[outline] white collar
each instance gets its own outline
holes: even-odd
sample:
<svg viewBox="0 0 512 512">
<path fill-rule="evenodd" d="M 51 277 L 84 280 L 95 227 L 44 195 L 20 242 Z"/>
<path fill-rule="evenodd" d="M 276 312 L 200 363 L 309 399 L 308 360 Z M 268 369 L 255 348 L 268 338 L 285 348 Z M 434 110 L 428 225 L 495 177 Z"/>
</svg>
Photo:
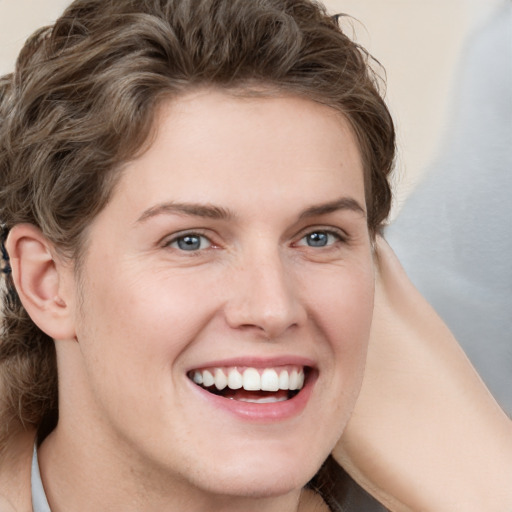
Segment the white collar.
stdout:
<svg viewBox="0 0 512 512">
<path fill-rule="evenodd" d="M 51 512 L 41 480 L 37 452 L 37 443 L 35 443 L 34 447 L 31 470 L 31 484 L 32 502 L 33 512 Z"/>
</svg>

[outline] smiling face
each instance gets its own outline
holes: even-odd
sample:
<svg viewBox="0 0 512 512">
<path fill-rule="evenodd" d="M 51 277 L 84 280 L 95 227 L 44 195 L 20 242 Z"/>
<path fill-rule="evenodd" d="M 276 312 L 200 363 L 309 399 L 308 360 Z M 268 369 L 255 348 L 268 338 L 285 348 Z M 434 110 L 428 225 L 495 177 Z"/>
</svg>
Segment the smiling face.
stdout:
<svg viewBox="0 0 512 512">
<path fill-rule="evenodd" d="M 370 237 L 366 226 L 363 171 L 357 145 L 347 122 L 334 110 L 308 100 L 291 97 L 239 98 L 209 89 L 163 105 L 158 115 L 156 138 L 148 151 L 127 165 L 109 203 L 88 228 L 85 260 L 73 288 L 76 299 L 76 344 L 58 344 L 61 392 L 59 433 L 68 428 L 83 438 L 92 459 L 96 449 L 104 467 L 130 469 L 130 478 L 145 480 L 145 489 L 163 482 L 176 493 L 273 496 L 299 489 L 313 476 L 339 437 L 356 401 L 362 377 L 373 306 L 373 269 Z"/>
</svg>

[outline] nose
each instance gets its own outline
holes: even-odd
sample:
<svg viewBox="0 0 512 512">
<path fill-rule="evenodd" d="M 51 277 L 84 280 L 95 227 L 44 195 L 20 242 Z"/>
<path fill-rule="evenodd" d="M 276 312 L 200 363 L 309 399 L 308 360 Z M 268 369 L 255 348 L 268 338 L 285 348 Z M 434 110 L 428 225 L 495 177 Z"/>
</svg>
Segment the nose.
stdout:
<svg viewBox="0 0 512 512">
<path fill-rule="evenodd" d="M 230 281 L 231 287 L 229 299 L 225 305 L 225 314 L 228 325 L 234 329 L 252 330 L 270 340 L 274 340 L 290 329 L 302 325 L 307 317 L 306 310 L 300 298 L 300 289 L 298 281 L 292 270 L 281 257 L 277 250 L 271 254 L 255 254 L 241 262 L 238 268 L 232 273 Z"/>
</svg>

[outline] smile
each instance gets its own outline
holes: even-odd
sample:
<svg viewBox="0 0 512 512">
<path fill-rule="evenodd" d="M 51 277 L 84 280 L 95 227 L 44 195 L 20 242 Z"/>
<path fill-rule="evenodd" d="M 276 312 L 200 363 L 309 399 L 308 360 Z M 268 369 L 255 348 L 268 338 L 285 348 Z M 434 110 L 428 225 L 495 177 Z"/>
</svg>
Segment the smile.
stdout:
<svg viewBox="0 0 512 512">
<path fill-rule="evenodd" d="M 308 369 L 302 366 L 288 365 L 287 366 L 266 368 L 242 367 L 217 367 L 194 370 L 188 373 L 188 377 L 197 385 L 209 392 L 222 397 L 237 401 L 255 403 L 272 403 L 286 401 L 294 397 L 304 386 Z"/>
</svg>

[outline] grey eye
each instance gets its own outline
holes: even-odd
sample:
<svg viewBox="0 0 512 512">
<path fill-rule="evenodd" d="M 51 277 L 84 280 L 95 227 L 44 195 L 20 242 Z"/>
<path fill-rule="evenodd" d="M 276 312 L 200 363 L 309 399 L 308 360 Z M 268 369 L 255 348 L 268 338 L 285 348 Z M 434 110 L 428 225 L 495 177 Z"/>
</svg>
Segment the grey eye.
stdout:
<svg viewBox="0 0 512 512">
<path fill-rule="evenodd" d="M 196 251 L 207 248 L 211 245 L 210 241 L 204 236 L 196 234 L 189 234 L 180 236 L 175 239 L 170 243 L 170 247 L 176 248 L 183 251 Z"/>
<path fill-rule="evenodd" d="M 324 247 L 328 245 L 330 241 L 329 238 L 329 234 L 325 232 L 320 231 L 314 232 L 306 235 L 305 240 L 307 245 L 313 247 Z M 331 237 L 332 239 L 332 234 Z"/>
<path fill-rule="evenodd" d="M 335 232 L 329 231 L 320 230 L 316 231 L 313 231 L 309 233 L 302 237 L 298 244 L 300 246 L 304 246 L 320 248 L 327 247 L 332 245 L 341 240 L 341 236 Z"/>
</svg>

